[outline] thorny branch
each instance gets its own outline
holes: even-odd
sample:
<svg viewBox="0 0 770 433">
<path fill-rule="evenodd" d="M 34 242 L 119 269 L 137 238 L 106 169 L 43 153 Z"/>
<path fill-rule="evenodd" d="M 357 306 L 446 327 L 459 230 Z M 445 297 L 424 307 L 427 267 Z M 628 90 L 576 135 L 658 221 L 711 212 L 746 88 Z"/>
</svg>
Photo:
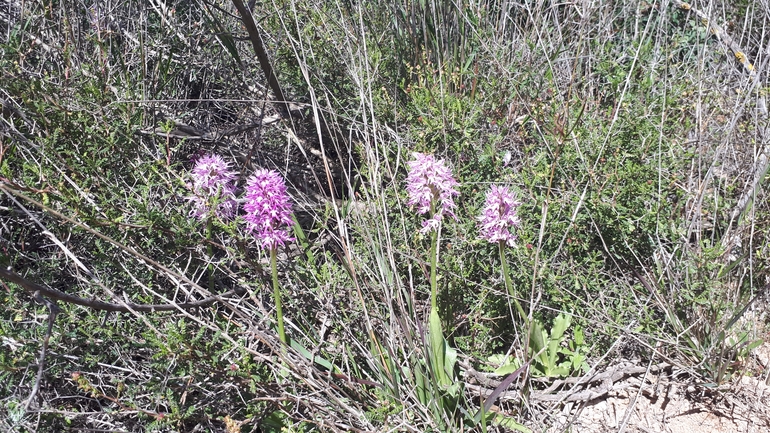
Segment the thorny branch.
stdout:
<svg viewBox="0 0 770 433">
<path fill-rule="evenodd" d="M 575 401 L 590 401 L 601 397 L 615 389 L 619 389 L 614 385 L 626 377 L 643 373 L 647 371 L 658 373 L 672 368 L 671 363 L 663 362 L 649 368 L 632 365 L 619 366 L 587 377 L 571 377 L 561 380 L 556 380 L 545 390 L 532 392 L 529 396 L 529 401 L 536 402 Z M 498 385 L 498 382 L 471 368 L 466 370 L 465 374 L 469 382 L 465 385 L 471 390 L 486 398 L 493 393 L 492 387 Z M 499 396 L 502 399 L 517 400 L 521 399 L 521 392 L 517 390 L 501 392 Z M 582 391 L 569 390 L 561 392 L 556 392 L 558 388 L 564 385 L 572 385 L 584 387 Z"/>
</svg>

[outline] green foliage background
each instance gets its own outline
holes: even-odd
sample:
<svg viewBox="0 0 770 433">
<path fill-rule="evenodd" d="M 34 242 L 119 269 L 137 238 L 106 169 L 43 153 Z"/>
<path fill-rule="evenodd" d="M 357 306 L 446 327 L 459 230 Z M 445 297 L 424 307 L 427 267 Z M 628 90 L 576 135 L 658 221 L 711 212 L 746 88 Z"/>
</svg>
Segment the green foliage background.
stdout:
<svg viewBox="0 0 770 433">
<path fill-rule="evenodd" d="M 463 372 L 514 370 L 530 357 L 526 326 L 515 318 L 496 247 L 479 240 L 475 221 L 491 183 L 510 186 L 522 201 L 519 245 L 506 251 L 517 298 L 545 330 L 569 322 L 548 353 L 557 365 L 537 368 L 578 376 L 625 358 L 676 360 L 689 366 L 702 383 L 720 384 L 752 369 L 746 363 L 766 323 L 743 318 L 764 305 L 756 294 L 766 284 L 767 216 L 762 182 L 753 190 L 756 156 L 765 154 L 767 114 L 759 109 L 767 93 L 766 77 L 751 81 L 747 70 L 694 13 L 677 5 L 623 1 L 598 6 L 543 2 L 370 2 L 291 0 L 254 3 L 252 10 L 283 90 L 301 108 L 292 118 L 268 120 L 278 113 L 237 12 L 229 1 L 11 2 L 0 17 L 0 99 L 0 262 L 32 281 L 87 299 L 143 304 L 188 302 L 235 291 L 209 307 L 158 313 L 105 313 L 63 302 L 52 333 L 43 378 L 30 402 L 49 311 L 21 287 L 4 281 L 0 293 L 0 428 L 18 431 L 61 431 L 108 426 L 116 431 L 329 431 L 376 431 L 538 430 L 549 417 L 516 400 L 499 401 L 500 414 L 485 415 Z M 295 201 L 297 242 L 280 254 L 280 277 L 292 347 L 281 348 L 273 325 L 272 294 L 266 257 L 239 222 L 216 222 L 210 239 L 203 224 L 189 217 L 189 157 L 200 151 L 219 153 L 241 174 L 240 185 L 259 166 L 284 173 Z M 441 230 L 439 270 L 440 306 L 446 342 L 459 352 L 454 389 L 437 385 L 424 342 L 429 302 L 429 238 L 418 233 L 421 219 L 405 203 L 404 177 L 412 152 L 432 153 L 445 160 L 461 185 L 456 221 L 447 218 Z M 725 31 L 744 35 L 745 54 L 759 66 L 767 17 L 751 2 L 717 4 Z M 747 210 L 735 209 L 741 196 L 755 194 Z"/>
</svg>

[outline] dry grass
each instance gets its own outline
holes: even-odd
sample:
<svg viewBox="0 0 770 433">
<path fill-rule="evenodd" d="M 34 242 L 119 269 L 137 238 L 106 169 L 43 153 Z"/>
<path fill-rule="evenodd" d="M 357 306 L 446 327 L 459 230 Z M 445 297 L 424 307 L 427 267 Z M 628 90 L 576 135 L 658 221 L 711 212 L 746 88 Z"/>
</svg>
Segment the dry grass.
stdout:
<svg viewBox="0 0 770 433">
<path fill-rule="evenodd" d="M 109 1 L 104 4 L 11 2 L 0 7 L 0 94 L 3 104 L 0 132 L 0 262 L 29 280 L 79 297 L 121 304 L 162 304 L 179 307 L 170 312 L 107 314 L 61 302 L 39 389 L 32 393 L 48 310 L 20 285 L 3 282 L 0 368 L 2 429 L 24 431 L 98 428 L 115 431 L 432 431 L 548 429 L 561 414 L 580 408 L 568 397 L 590 393 L 591 378 L 624 360 L 676 368 L 682 381 L 721 384 L 747 372 L 738 369 L 763 331 L 767 214 L 762 183 L 767 168 L 766 33 L 768 14 L 761 2 L 713 4 L 578 3 L 480 1 L 465 3 L 271 1 L 252 5 L 254 19 L 293 114 L 275 101 L 236 8 L 228 2 Z M 275 168 L 286 176 L 296 205 L 298 241 L 281 253 L 280 268 L 291 347 L 282 347 L 275 332 L 266 257 L 235 223 L 217 223 L 211 239 L 188 215 L 185 181 L 191 155 L 200 149 L 224 155 L 245 178 L 257 167 Z M 572 313 L 574 324 L 558 347 L 586 352 L 588 371 L 574 367 L 570 378 L 531 378 L 531 396 L 558 395 L 527 399 L 519 381 L 497 395 L 492 391 L 506 376 L 493 373 L 492 354 L 529 360 L 523 331 L 510 308 L 497 257 L 475 237 L 474 219 L 489 183 L 511 185 L 523 199 L 521 245 L 508 253 L 518 297 L 533 317 L 548 325 L 559 312 Z M 414 150 L 435 153 L 448 161 L 462 184 L 458 217 L 443 227 L 439 270 L 444 333 L 461 354 L 454 371 L 458 394 L 434 383 L 425 340 L 428 303 L 428 241 L 415 233 L 419 223 L 404 201 L 405 164 Z M 499 397 L 487 424 L 474 417 L 488 395 Z M 218 301 L 204 308 L 182 307 L 213 296 Z"/>
</svg>

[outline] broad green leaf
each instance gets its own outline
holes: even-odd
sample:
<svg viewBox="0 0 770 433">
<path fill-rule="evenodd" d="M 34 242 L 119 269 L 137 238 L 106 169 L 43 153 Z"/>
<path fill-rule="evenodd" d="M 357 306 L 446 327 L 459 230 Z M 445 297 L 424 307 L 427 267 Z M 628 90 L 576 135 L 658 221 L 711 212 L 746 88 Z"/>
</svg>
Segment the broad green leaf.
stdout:
<svg viewBox="0 0 770 433">
<path fill-rule="evenodd" d="M 506 375 L 510 374 L 514 372 L 521 367 L 521 362 L 519 359 L 513 358 L 510 363 L 505 363 L 507 364 L 502 365 L 495 370 L 494 373 L 500 375 Z"/>
<path fill-rule="evenodd" d="M 535 355 L 541 351 L 545 346 L 545 339 L 544 332 L 540 323 L 537 319 L 533 319 L 532 323 L 530 335 L 530 349 L 533 355 Z"/>
<path fill-rule="evenodd" d="M 486 359 L 490 362 L 488 363 L 494 364 L 499 366 L 503 364 L 504 363 L 508 363 L 508 360 L 511 359 L 504 354 L 495 354 L 490 356 Z"/>
<path fill-rule="evenodd" d="M 290 339 L 290 344 L 292 348 L 293 348 L 303 356 L 309 360 L 318 364 L 332 372 L 339 373 L 339 369 L 327 360 L 317 355 L 313 356 L 313 354 L 298 342 Z"/>
<path fill-rule="evenodd" d="M 414 369 L 414 374 L 418 399 L 423 405 L 428 404 L 432 400 L 431 395 L 428 391 L 428 381 L 420 367 Z"/>
<path fill-rule="evenodd" d="M 559 314 L 554 321 L 554 324 L 551 330 L 551 334 L 548 346 L 548 368 L 552 369 L 555 365 L 558 359 L 559 350 L 559 346 L 566 330 L 570 324 L 570 317 L 562 314 Z"/>
<path fill-rule="evenodd" d="M 525 426 L 519 423 L 513 418 L 501 415 L 498 415 L 494 418 L 493 423 L 502 427 L 518 431 L 525 433 L 531 433 L 532 431 Z"/>
<path fill-rule="evenodd" d="M 551 331 L 551 339 L 554 340 L 561 341 L 562 338 L 565 332 L 569 327 L 571 323 L 571 316 L 562 314 L 559 314 L 554 321 L 554 325 Z"/>
<path fill-rule="evenodd" d="M 432 309 L 429 319 L 429 337 L 431 349 L 431 364 L 435 370 L 436 378 L 441 385 L 447 386 L 452 382 L 445 372 L 445 341 L 443 335 L 440 318 L 439 317 L 438 312 Z"/>
<path fill-rule="evenodd" d="M 444 364 L 444 368 L 447 374 L 452 377 L 454 372 L 454 368 L 457 360 L 457 351 L 453 348 L 445 341 L 444 344 L 445 355 Z"/>
</svg>

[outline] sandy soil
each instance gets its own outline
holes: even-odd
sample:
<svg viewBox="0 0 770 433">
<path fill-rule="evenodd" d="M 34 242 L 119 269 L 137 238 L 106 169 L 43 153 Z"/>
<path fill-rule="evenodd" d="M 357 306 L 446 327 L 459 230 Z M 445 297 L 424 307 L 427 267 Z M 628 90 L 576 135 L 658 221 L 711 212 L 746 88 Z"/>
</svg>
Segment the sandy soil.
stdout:
<svg viewBox="0 0 770 433">
<path fill-rule="evenodd" d="M 710 432 L 729 433 L 770 433 L 770 388 L 764 382 L 752 377 L 744 377 L 731 386 L 716 390 L 698 386 L 674 383 L 659 386 L 657 394 L 652 386 L 639 392 L 639 387 L 629 387 L 623 390 L 610 392 L 607 397 L 587 404 L 580 412 L 569 430 L 576 433 L 635 432 L 704 433 Z"/>
<path fill-rule="evenodd" d="M 547 431 L 552 432 L 595 433 L 621 432 L 630 433 L 765 433 L 770 432 L 770 388 L 767 384 L 768 371 L 764 371 L 770 363 L 770 344 L 766 343 L 755 351 L 755 367 L 742 376 L 736 375 L 733 381 L 717 388 L 701 385 L 691 379 L 671 377 L 665 374 L 655 375 L 633 375 L 613 384 L 612 389 L 604 397 L 566 407 L 566 413 Z"/>
</svg>

